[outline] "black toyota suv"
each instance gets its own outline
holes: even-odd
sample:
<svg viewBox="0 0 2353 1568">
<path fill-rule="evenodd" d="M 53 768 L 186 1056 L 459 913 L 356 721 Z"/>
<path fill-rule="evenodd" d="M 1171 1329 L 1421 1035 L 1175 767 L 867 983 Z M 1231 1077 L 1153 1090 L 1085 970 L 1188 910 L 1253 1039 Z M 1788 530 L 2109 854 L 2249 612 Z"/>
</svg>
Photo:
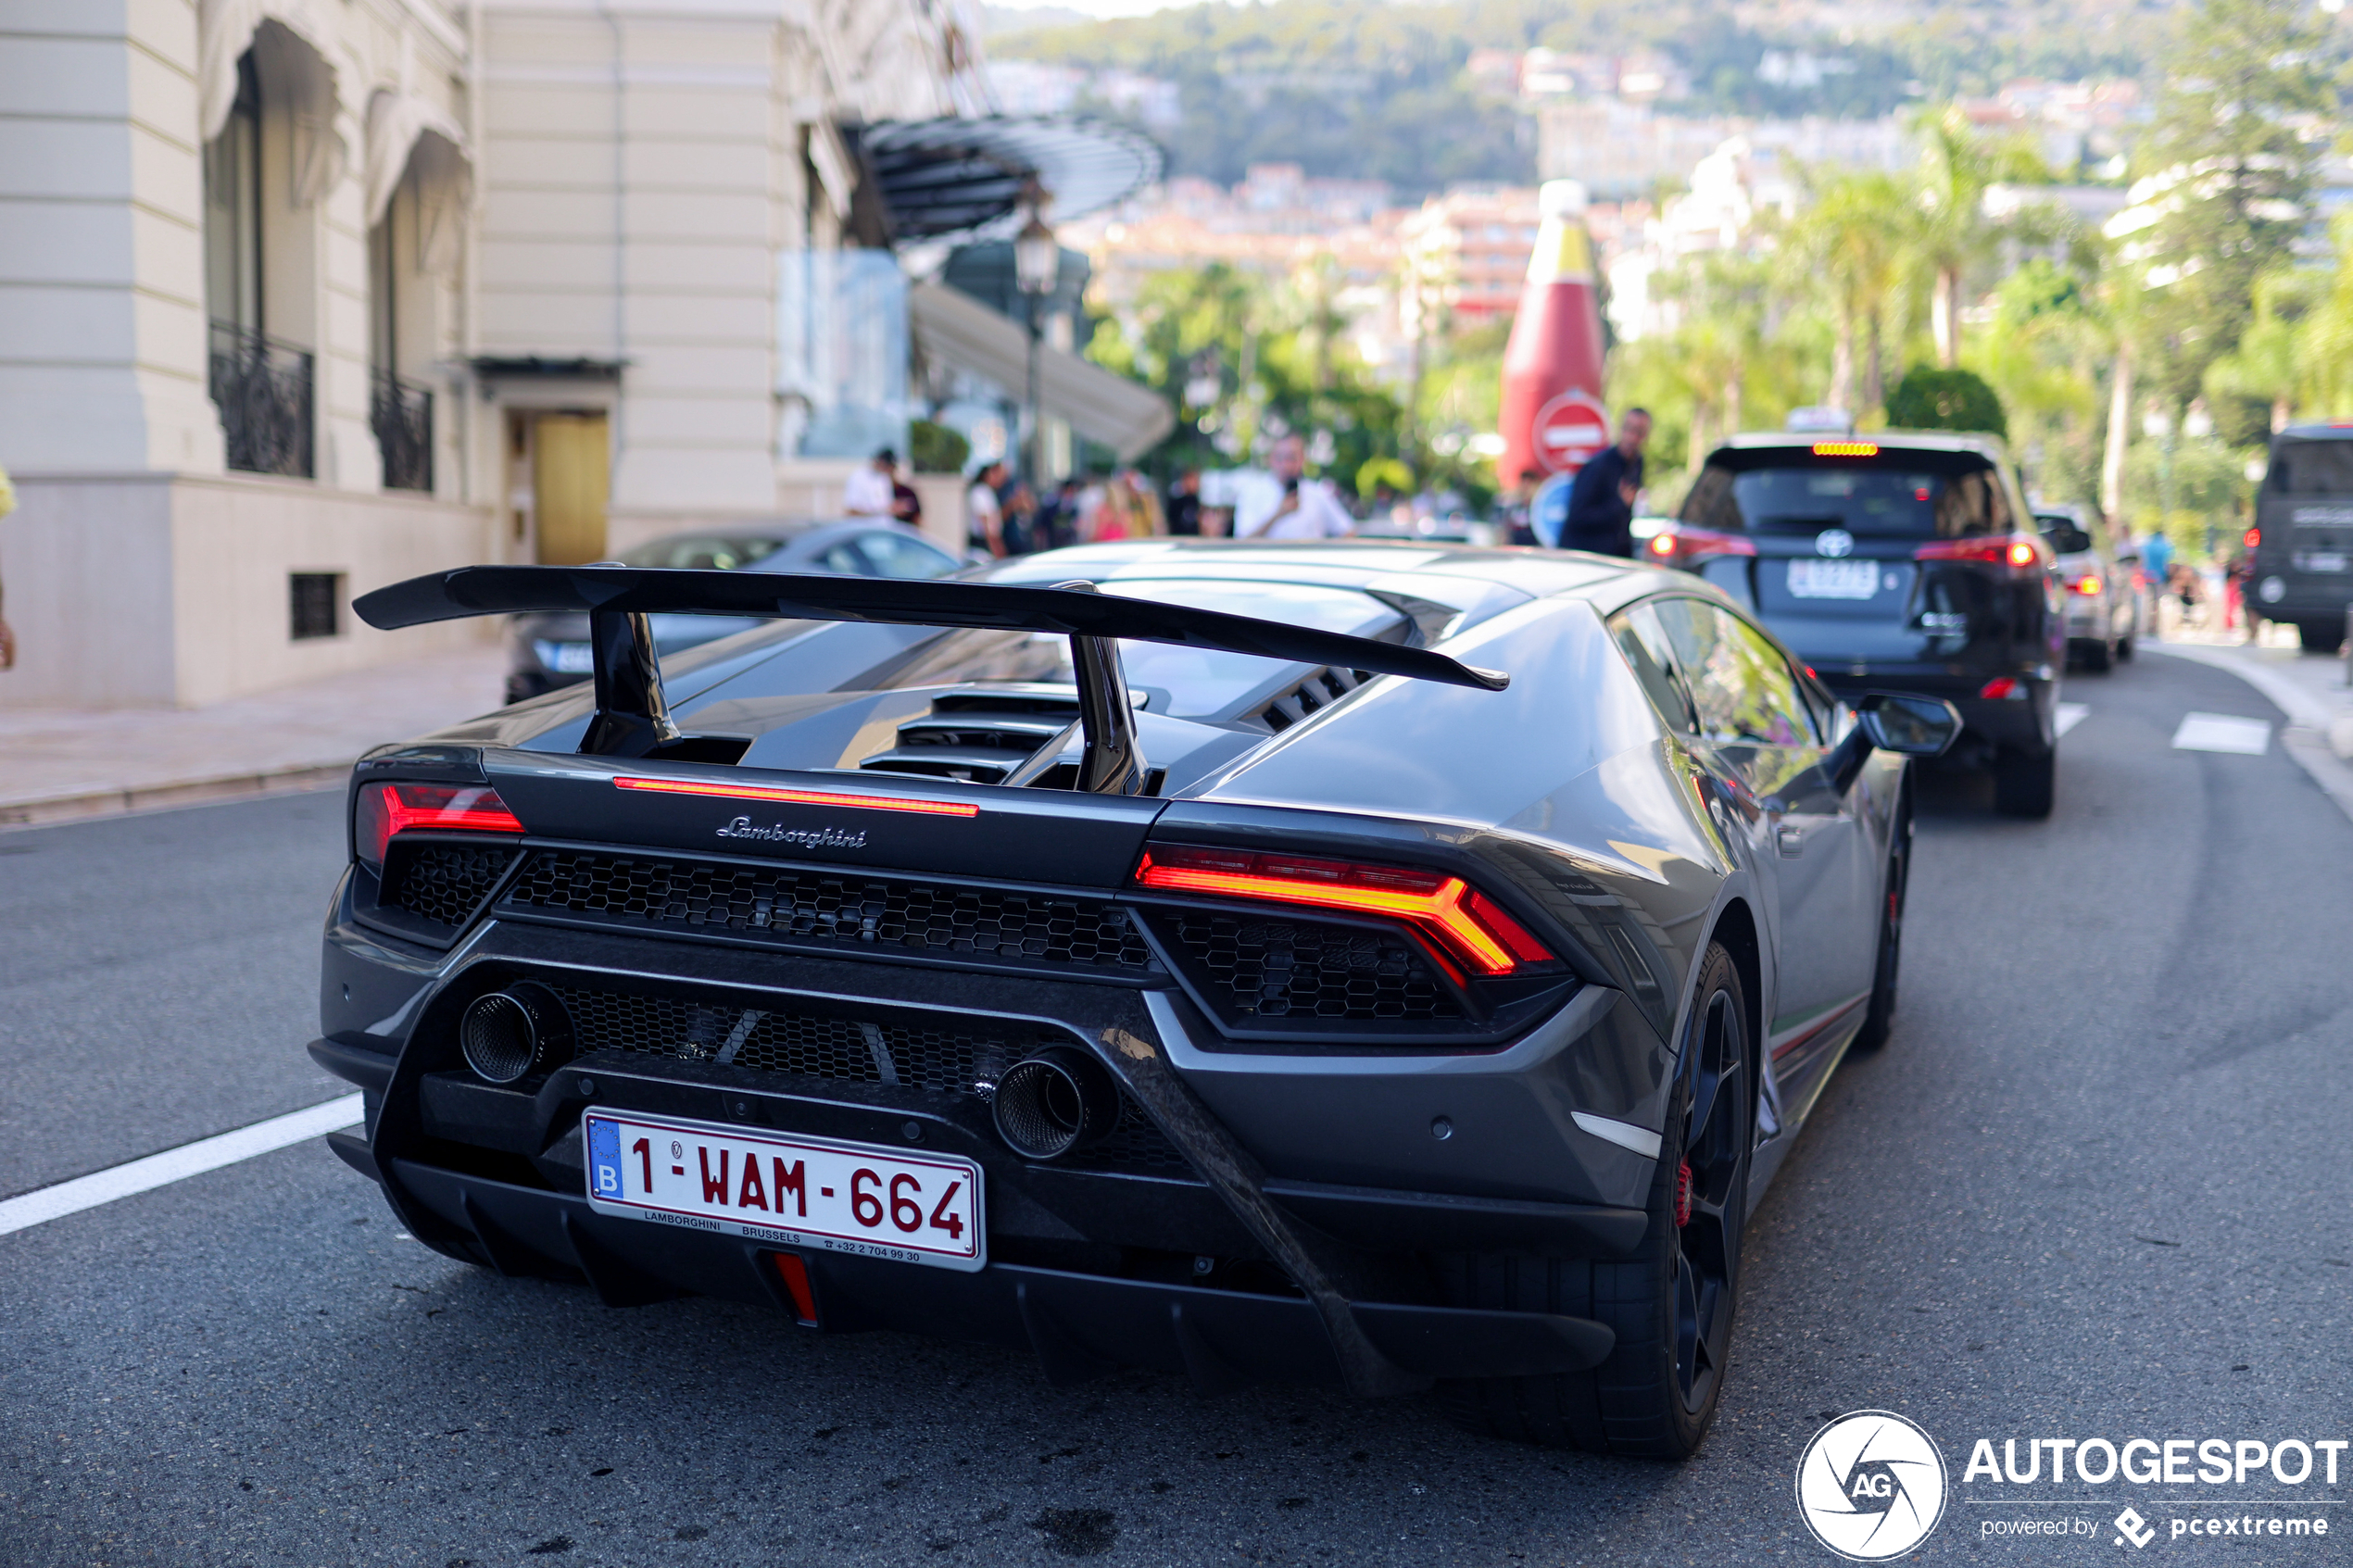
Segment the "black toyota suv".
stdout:
<svg viewBox="0 0 2353 1568">
<path fill-rule="evenodd" d="M 2353 604 L 2353 424 L 2292 425 L 2273 436 L 2267 473 L 2259 496 L 2256 526 L 2247 537 L 2254 555 L 2249 609 L 2265 619 L 2297 625 L 2307 651 L 2336 652 L 2345 637 L 2348 604 Z"/>
<path fill-rule="evenodd" d="M 1893 431 L 1871 435 L 1742 434 L 1712 452 L 1673 521 L 1642 546 L 1654 563 L 1676 565 L 1707 578 L 1752 609 L 1836 694 L 1852 701 L 1867 690 L 1916 693 L 1951 700 L 1964 715 L 1964 753 L 1994 770 L 1997 809 L 2019 817 L 2045 818 L 2053 806 L 2057 744 L 2056 706 L 2067 645 L 2051 547 L 2039 532 L 2000 442 L 1990 435 Z"/>
</svg>

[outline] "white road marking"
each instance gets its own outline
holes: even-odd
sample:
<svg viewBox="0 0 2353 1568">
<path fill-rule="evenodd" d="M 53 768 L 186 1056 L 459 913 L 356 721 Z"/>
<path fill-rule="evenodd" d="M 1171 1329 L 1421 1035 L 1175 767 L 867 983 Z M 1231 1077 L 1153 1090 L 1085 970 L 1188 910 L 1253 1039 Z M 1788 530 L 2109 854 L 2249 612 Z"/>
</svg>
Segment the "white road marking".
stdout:
<svg viewBox="0 0 2353 1568">
<path fill-rule="evenodd" d="M 2267 750 L 2271 729 L 2269 721 L 2192 711 L 2184 716 L 2172 739 L 2172 748 L 2259 756 Z"/>
<path fill-rule="evenodd" d="M 2063 701 L 2057 704 L 2055 711 L 2056 732 L 2058 736 L 2063 736 L 2088 716 L 2091 710 L 2087 704 Z"/>
<path fill-rule="evenodd" d="M 0 1201 L 0 1235 L 5 1235 L 262 1155 L 361 1122 L 362 1096 L 354 1094 Z"/>
</svg>

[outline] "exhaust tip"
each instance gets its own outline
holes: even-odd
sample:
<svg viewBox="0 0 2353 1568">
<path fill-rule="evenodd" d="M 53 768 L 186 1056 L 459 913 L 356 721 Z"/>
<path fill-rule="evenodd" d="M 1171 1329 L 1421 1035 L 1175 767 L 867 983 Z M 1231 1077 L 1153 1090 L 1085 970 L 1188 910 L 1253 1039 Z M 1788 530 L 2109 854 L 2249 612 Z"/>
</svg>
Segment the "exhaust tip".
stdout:
<svg viewBox="0 0 2353 1568">
<path fill-rule="evenodd" d="M 570 1055 L 569 1020 L 557 997 L 543 986 L 528 983 L 476 998 L 462 1013 L 459 1028 L 460 1051 L 472 1071 L 490 1084 L 513 1084 L 535 1071 L 553 1066 Z"/>
<path fill-rule="evenodd" d="M 1014 1063 L 999 1077 L 991 1112 L 1000 1135 L 1013 1151 L 1030 1160 L 1052 1160 L 1102 1140 L 1113 1130 L 1120 1114 L 1119 1096 L 1105 1069 L 1090 1056 L 1072 1046 L 1051 1046 Z"/>
</svg>

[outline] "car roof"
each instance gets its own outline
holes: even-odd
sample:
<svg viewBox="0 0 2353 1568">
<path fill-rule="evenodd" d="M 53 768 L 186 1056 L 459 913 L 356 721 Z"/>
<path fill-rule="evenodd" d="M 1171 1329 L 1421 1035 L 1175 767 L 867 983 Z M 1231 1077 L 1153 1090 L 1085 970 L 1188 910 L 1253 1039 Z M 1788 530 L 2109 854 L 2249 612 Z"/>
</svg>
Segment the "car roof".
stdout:
<svg viewBox="0 0 2353 1568">
<path fill-rule="evenodd" d="M 2353 421 L 2316 423 L 2291 423 L 2276 433 L 2275 439 L 2321 440 L 2353 440 Z"/>
<path fill-rule="evenodd" d="M 1719 445 L 1718 449 L 1751 450 L 1787 447 L 1809 450 L 1816 445 L 1832 443 L 1869 443 L 1885 449 L 1973 453 L 1999 461 L 2007 461 L 2006 444 L 1993 433 L 1940 431 L 1886 430 L 1856 433 L 1770 432 L 1736 433 Z"/>
<path fill-rule="evenodd" d="M 1383 591 L 1390 578 L 1466 578 L 1510 587 L 1537 598 L 1560 595 L 1613 596 L 1613 585 L 1629 578 L 1648 580 L 1671 574 L 1627 559 L 1574 552 L 1512 546 L 1485 547 L 1406 540 L 1256 541 L 1155 537 L 1069 547 L 1009 561 L 988 575 L 999 583 L 1068 574 L 1102 582 L 1176 577 L 1233 578 Z"/>
</svg>

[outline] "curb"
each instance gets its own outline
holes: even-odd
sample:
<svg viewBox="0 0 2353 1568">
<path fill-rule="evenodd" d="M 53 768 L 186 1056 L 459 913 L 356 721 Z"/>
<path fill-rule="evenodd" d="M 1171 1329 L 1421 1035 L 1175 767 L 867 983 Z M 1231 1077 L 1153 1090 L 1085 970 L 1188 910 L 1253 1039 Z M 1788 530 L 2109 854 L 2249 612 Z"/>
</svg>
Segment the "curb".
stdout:
<svg viewBox="0 0 2353 1568">
<path fill-rule="evenodd" d="M 2347 814 L 2353 820 L 2353 766 L 2337 750 L 2340 734 L 2353 728 L 2345 710 L 2333 709 L 2325 699 L 2259 665 L 2249 665 L 2197 645 L 2173 645 L 2144 640 L 2140 647 L 2237 676 L 2282 711 L 2288 721 L 2280 733 L 2281 746 Z"/>
<path fill-rule="evenodd" d="M 338 787 L 348 779 L 352 763 L 341 762 L 80 794 L 0 805 L 0 832 L 198 805 Z"/>
</svg>

